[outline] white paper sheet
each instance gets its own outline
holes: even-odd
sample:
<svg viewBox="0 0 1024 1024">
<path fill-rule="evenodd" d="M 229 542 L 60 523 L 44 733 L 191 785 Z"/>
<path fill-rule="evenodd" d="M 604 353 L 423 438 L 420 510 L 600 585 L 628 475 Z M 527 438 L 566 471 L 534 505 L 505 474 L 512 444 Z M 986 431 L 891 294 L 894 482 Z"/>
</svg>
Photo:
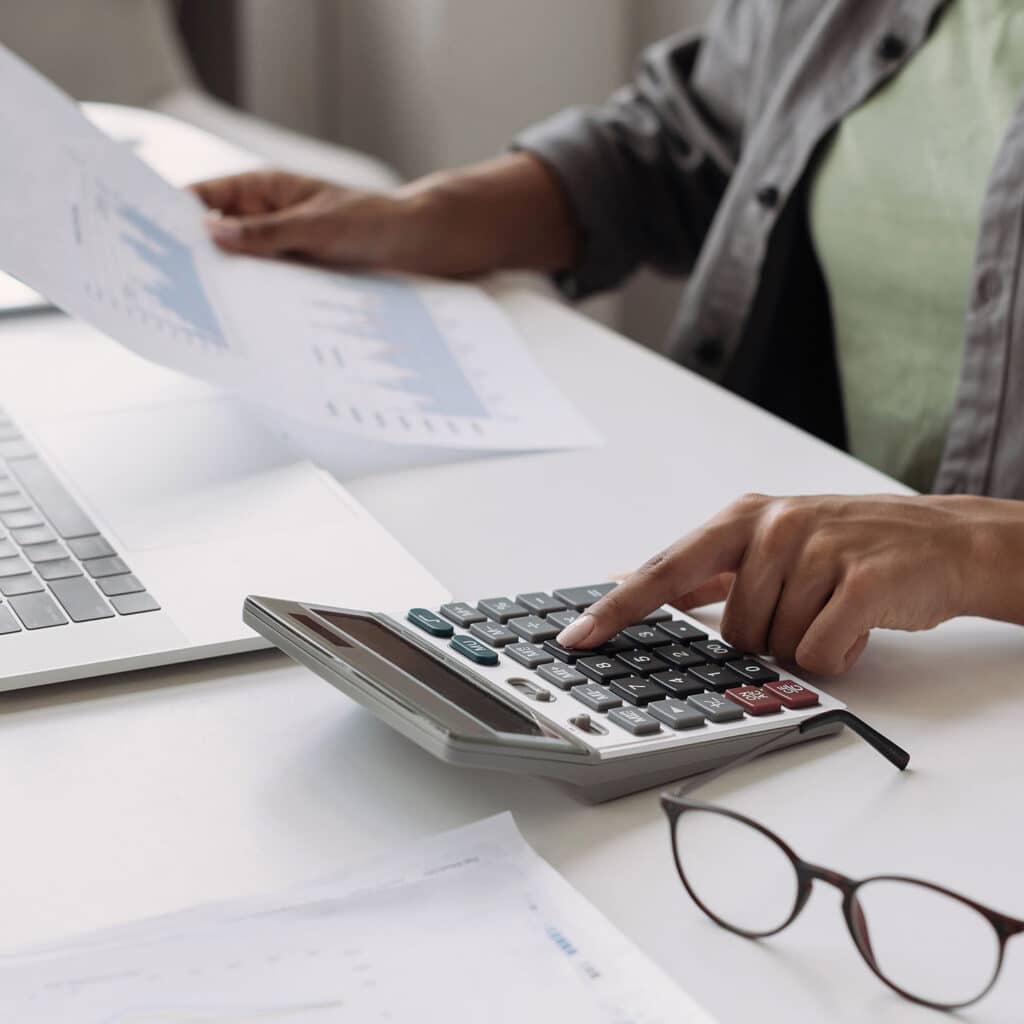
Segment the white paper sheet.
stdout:
<svg viewBox="0 0 1024 1024">
<path fill-rule="evenodd" d="M 712 1024 L 711 1018 L 619 933 L 524 842 L 508 813 L 430 839 L 334 878 L 275 897 L 207 906 L 82 937 L 70 943 L 0 960 L 0 1019 L 30 1024 L 72 1019 L 78 1024 L 236 1024 L 259 1021 L 408 1022 L 443 1020 L 448 1024 L 563 1022 L 578 1024 Z"/>
<path fill-rule="evenodd" d="M 206 237 L 199 200 L 165 182 L 125 146 L 114 142 L 88 123 L 74 103 L 15 56 L 0 47 L 0 131 L 8 158 L 0 163 L 0 266 L 73 315 L 89 322 L 148 359 L 230 389 L 328 436 L 349 435 L 376 443 L 467 451 L 523 450 L 596 444 L 596 436 L 541 372 L 500 308 L 479 289 L 465 284 L 398 277 L 347 275 L 295 264 L 224 255 Z"/>
</svg>

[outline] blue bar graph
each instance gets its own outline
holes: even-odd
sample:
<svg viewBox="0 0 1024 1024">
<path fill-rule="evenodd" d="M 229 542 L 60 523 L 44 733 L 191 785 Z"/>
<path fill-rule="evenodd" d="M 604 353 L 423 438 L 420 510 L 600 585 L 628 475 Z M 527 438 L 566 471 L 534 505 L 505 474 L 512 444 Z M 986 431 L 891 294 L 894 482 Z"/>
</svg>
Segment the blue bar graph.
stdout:
<svg viewBox="0 0 1024 1024">
<path fill-rule="evenodd" d="M 150 282 L 142 282 L 141 287 L 163 307 L 203 340 L 227 348 L 227 341 L 198 273 L 193 255 L 189 247 L 166 231 L 136 208 L 126 204 L 118 206 L 118 214 L 134 231 L 121 233 L 122 239 L 146 265 L 155 272 L 156 278 Z"/>
<path fill-rule="evenodd" d="M 427 304 L 414 288 L 402 282 L 370 278 L 344 277 L 338 283 L 347 291 L 360 293 L 364 300 L 359 307 L 364 322 L 339 325 L 339 332 L 379 340 L 384 348 L 372 356 L 372 361 L 404 371 L 402 379 L 378 380 L 379 387 L 412 395 L 419 401 L 421 411 L 448 416 L 479 417 L 489 418 L 491 414 L 452 353 L 448 342 L 439 329 Z M 343 298 L 338 304 L 348 315 L 354 311 L 344 307 Z"/>
</svg>

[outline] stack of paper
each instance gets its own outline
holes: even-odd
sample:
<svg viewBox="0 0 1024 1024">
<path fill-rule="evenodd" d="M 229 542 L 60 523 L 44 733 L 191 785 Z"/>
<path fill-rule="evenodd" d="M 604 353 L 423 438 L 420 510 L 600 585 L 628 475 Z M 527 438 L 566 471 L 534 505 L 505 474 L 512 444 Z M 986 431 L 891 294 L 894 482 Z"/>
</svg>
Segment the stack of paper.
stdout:
<svg viewBox="0 0 1024 1024">
<path fill-rule="evenodd" d="M 508 814 L 438 836 L 341 876 L 276 897 L 209 906 L 92 935 L 74 943 L 0 960 L 0 1019 L 35 1024 L 69 1021 L 81 1024 L 227 1024 L 261 1021 L 360 1024 L 444 1021 L 448 1024 L 531 1024 L 548 1021 L 581 1024 L 711 1024 L 711 1018 L 639 952 L 525 843 Z"/>
<path fill-rule="evenodd" d="M 0 162 L 0 266 L 68 312 L 88 322 L 142 356 L 236 392 L 279 415 L 297 437 L 308 427 L 320 437 L 432 450 L 483 451 L 573 447 L 595 443 L 595 435 L 539 369 L 504 313 L 483 291 L 467 284 L 395 277 L 349 275 L 283 262 L 224 255 L 207 238 L 199 199 L 163 180 L 127 147 L 115 142 L 88 122 L 74 102 L 11 53 L 0 47 L 0 132 L 8 158 Z"/>
</svg>

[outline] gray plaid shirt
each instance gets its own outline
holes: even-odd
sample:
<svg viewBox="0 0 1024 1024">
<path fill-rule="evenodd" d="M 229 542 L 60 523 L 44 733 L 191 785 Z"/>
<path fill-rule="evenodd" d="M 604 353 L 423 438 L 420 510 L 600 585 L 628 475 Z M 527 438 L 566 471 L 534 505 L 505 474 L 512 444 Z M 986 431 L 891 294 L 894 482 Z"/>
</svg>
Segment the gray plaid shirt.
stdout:
<svg viewBox="0 0 1024 1024">
<path fill-rule="evenodd" d="M 675 359 L 835 443 L 844 443 L 844 427 L 826 290 L 808 236 L 805 192 L 817 152 L 837 124 L 910 60 L 926 38 L 945 0 L 724 0 L 700 36 L 681 35 L 659 43 L 646 53 L 635 81 L 598 109 L 572 109 L 524 132 L 516 143 L 549 163 L 561 180 L 587 240 L 582 262 L 559 281 L 571 298 L 617 285 L 641 264 L 690 276 L 667 349 Z M 1024 295 L 1021 247 L 1024 234 L 1024 104 L 1018 109 L 994 165 L 982 213 L 966 326 L 966 348 L 951 426 L 934 491 L 1024 498 Z M 913 154 L 892 154 L 906 164 L 908 174 L 914 174 Z"/>
</svg>

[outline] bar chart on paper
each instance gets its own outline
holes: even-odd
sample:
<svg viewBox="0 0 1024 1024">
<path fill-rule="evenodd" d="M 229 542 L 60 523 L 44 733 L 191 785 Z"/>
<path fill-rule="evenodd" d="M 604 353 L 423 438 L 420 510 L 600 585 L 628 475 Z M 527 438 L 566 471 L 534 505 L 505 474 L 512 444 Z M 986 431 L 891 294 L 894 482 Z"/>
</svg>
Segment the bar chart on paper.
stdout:
<svg viewBox="0 0 1024 1024">
<path fill-rule="evenodd" d="M 229 348 L 226 335 L 198 268 L 192 247 L 146 213 L 117 196 L 102 183 L 83 176 L 81 191 L 71 206 L 76 242 L 89 257 L 82 260 L 85 275 L 83 286 L 90 299 L 170 338 L 190 344 L 223 349 Z"/>
<path fill-rule="evenodd" d="M 346 431 L 390 442 L 473 448 L 530 448 L 540 432 L 569 444 L 586 443 L 587 428 L 542 375 L 519 337 L 495 304 L 480 290 L 456 283 L 414 279 L 334 274 L 321 278 L 317 289 L 302 300 L 308 315 L 302 335 L 314 362 L 327 418 Z"/>
</svg>

